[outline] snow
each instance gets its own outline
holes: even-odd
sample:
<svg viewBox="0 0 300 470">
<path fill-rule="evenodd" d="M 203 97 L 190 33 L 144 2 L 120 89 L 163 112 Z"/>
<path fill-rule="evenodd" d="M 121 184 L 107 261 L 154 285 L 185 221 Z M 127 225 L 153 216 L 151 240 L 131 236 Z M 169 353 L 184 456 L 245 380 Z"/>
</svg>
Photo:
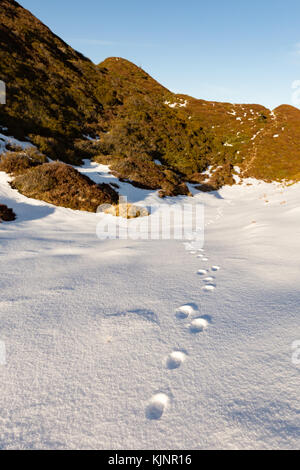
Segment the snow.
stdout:
<svg viewBox="0 0 300 470">
<path fill-rule="evenodd" d="M 186 100 L 180 99 L 180 101 L 178 102 L 172 103 L 168 101 L 166 101 L 163 103 L 167 105 L 171 108 L 182 107 L 186 107 L 188 103 L 188 101 Z"/>
<path fill-rule="evenodd" d="M 97 184 L 102 183 L 117 185 L 119 187 L 115 189 L 122 195 L 127 196 L 128 202 L 135 203 L 142 201 L 146 204 L 154 204 L 162 200 L 158 197 L 158 191 L 145 190 L 137 188 L 126 182 L 122 182 L 110 172 L 109 166 L 96 163 L 89 160 L 83 160 L 83 165 L 80 167 L 74 167 L 83 174 L 87 176 Z"/>
<path fill-rule="evenodd" d="M 1 154 L 5 150 L 5 146 L 8 144 L 15 146 L 21 147 L 23 150 L 30 147 L 34 147 L 33 145 L 28 142 L 24 142 L 16 139 L 14 137 L 3 135 L 5 134 L 0 133 L 0 156 Z M 6 129 L 1 126 L 1 129 L 4 130 Z"/>
<path fill-rule="evenodd" d="M 255 133 L 251 139 L 251 141 L 254 141 L 257 137 L 262 131 L 263 130 L 258 130 L 256 134 Z"/>
<path fill-rule="evenodd" d="M 175 108 L 177 105 L 177 103 L 171 103 L 168 101 L 166 101 L 163 103 L 167 105 L 171 108 Z"/>
<path fill-rule="evenodd" d="M 207 175 L 207 179 L 211 178 L 213 176 L 214 168 L 211 164 L 207 169 L 208 170 L 203 171 L 202 174 L 203 175 Z"/>
<path fill-rule="evenodd" d="M 1 388 L 0 401 L 0 440 L 2 449 L 275 449 L 299 448 L 300 442 L 299 383 L 299 366 L 292 362 L 292 345 L 300 339 L 299 320 L 299 207 L 300 185 L 285 186 L 248 180 L 238 186 L 226 187 L 215 193 L 200 193 L 192 198 L 193 204 L 204 204 L 206 217 L 205 246 L 198 248 L 194 243 L 175 240 L 98 240 L 96 230 L 99 215 L 69 210 L 26 198 L 11 188 L 7 174 L 0 173 L 0 201 L 14 209 L 18 217 L 16 221 L 0 225 L 1 257 L 0 339 L 6 348 L 6 364 L 0 365 Z M 177 207 L 183 198 L 159 200 L 157 192 L 141 190 L 120 182 L 109 171 L 109 167 L 86 162 L 81 171 L 95 180 L 117 183 L 130 200 L 148 205 L 157 201 Z"/>
<path fill-rule="evenodd" d="M 96 136 L 96 138 L 94 138 L 89 135 L 84 135 L 83 133 L 83 137 L 87 140 L 91 141 L 92 142 L 97 142 L 101 139 L 100 138 L 99 136 Z"/>
<path fill-rule="evenodd" d="M 239 175 L 240 175 L 241 171 L 240 167 L 236 166 L 234 166 L 234 170 L 236 174 L 233 174 L 233 177 L 235 181 L 237 184 L 240 183 L 241 179 Z"/>
</svg>

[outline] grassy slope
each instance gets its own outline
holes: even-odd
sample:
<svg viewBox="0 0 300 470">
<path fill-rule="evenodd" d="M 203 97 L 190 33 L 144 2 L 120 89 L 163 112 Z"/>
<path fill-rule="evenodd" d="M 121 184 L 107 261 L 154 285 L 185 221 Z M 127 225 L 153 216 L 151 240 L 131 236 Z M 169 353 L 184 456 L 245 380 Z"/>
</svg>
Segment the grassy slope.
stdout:
<svg viewBox="0 0 300 470">
<path fill-rule="evenodd" d="M 186 177 L 190 177 L 194 172 L 201 171 L 206 168 L 211 154 L 211 136 L 204 132 L 201 124 L 190 122 L 185 115 L 179 115 L 177 111 L 167 106 L 165 102 L 173 99 L 173 94 L 157 82 L 141 69 L 126 60 L 119 58 L 108 58 L 97 67 L 106 72 L 114 88 L 119 105 L 113 111 L 109 120 L 108 133 L 102 135 L 103 146 L 99 149 L 106 155 L 111 155 L 115 157 L 121 156 L 129 158 L 141 158 L 151 160 L 158 159 L 168 167 Z"/>
<path fill-rule="evenodd" d="M 91 127 L 99 127 L 103 114 L 101 91 L 101 86 L 104 81 L 101 71 L 97 70 L 93 63 L 75 51 L 55 35 L 44 25 L 29 12 L 13 1 L 7 0 L 2 0 L 0 7 L 0 47 L 1 51 L 0 72 L 1 79 L 7 84 L 7 105 L 0 107 L 0 115 L 1 123 L 7 125 L 12 132 L 18 137 L 30 136 L 32 140 L 40 146 L 43 151 L 53 157 L 58 156 L 69 162 L 77 159 L 73 144 L 75 139 L 82 136 L 82 132 L 89 132 Z"/>
<path fill-rule="evenodd" d="M 250 157 L 244 164 L 245 174 L 251 176 L 268 181 L 275 180 L 280 181 L 284 180 L 289 181 L 300 181 L 300 110 L 291 106 L 283 105 L 274 110 L 270 125 L 258 137 L 252 152 L 252 160 Z"/>
<path fill-rule="evenodd" d="M 237 104 L 209 102 L 188 97 L 180 94 L 179 98 L 187 100 L 187 106 L 181 109 L 181 113 L 189 114 L 193 120 L 197 120 L 202 123 L 204 129 L 210 128 L 215 136 L 215 144 L 218 149 L 215 159 L 216 165 L 224 152 L 225 143 L 225 157 L 226 161 L 240 166 L 243 176 L 253 177 L 267 181 L 300 180 L 300 110 L 291 106 L 283 105 L 277 108 L 272 112 L 263 106 L 254 104 Z"/>
</svg>

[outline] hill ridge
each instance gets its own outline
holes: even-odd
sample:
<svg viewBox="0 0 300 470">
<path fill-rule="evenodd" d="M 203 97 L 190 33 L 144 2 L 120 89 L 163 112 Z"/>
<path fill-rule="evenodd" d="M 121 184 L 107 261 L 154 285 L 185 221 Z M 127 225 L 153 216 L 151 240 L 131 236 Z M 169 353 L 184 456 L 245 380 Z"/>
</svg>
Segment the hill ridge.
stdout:
<svg viewBox="0 0 300 470">
<path fill-rule="evenodd" d="M 0 77 L 7 84 L 7 104 L 0 107 L 0 125 L 9 128 L 7 132 L 23 140 L 27 138 L 51 159 L 79 165 L 84 157 L 110 164 L 119 177 L 127 178 L 137 184 L 161 187 L 167 182 L 168 189 L 165 194 L 171 195 L 178 192 L 172 189 L 181 185 L 181 190 L 186 193 L 185 182 L 203 183 L 205 178 L 203 174 L 209 167 L 218 168 L 219 174 L 211 184 L 211 189 L 218 189 L 226 182 L 234 182 L 232 176 L 235 167 L 239 166 L 242 176 L 250 176 L 265 180 L 296 181 L 300 179 L 300 110 L 289 105 L 281 105 L 272 111 L 259 104 L 235 104 L 201 100 L 182 94 L 174 94 L 139 67 L 128 60 L 120 57 L 109 57 L 97 65 L 69 46 L 27 10 L 14 1 L 2 0 L 0 7 L 0 46 L 1 50 Z M 156 168 L 158 159 L 162 164 L 162 168 Z M 145 172 L 149 177 L 145 183 Z"/>
</svg>

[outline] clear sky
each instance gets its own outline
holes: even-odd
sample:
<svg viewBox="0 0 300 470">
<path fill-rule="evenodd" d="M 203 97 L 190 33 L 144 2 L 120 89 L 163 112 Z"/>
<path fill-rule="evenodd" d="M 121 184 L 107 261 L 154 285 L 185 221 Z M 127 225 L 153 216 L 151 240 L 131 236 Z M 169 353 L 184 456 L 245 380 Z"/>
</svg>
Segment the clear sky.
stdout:
<svg viewBox="0 0 300 470">
<path fill-rule="evenodd" d="M 209 100 L 252 103 L 259 103 L 271 108 L 283 103 L 292 104 L 292 83 L 300 78 L 300 0 L 117 0 L 53 0 L 49 1 L 33 0 L 19 0 L 22 6 L 28 9 L 74 48 L 97 63 L 111 56 L 123 57 L 142 67 L 170 90 Z"/>
</svg>

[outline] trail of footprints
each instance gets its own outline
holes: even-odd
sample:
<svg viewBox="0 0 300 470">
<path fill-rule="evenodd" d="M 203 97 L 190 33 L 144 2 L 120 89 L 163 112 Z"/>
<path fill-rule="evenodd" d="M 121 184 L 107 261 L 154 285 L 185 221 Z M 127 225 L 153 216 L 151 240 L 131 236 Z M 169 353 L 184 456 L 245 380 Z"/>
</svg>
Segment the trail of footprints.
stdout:
<svg viewBox="0 0 300 470">
<path fill-rule="evenodd" d="M 197 307 L 190 304 L 185 304 L 176 309 L 175 315 L 178 320 L 184 320 L 189 321 L 187 324 L 188 329 L 191 334 L 199 334 L 208 329 L 211 319 L 206 316 L 200 316 Z M 163 415 L 170 402 L 170 399 L 168 395 L 164 393 L 158 393 L 153 395 L 146 408 L 146 418 L 150 420 L 159 420 Z M 197 273 L 200 276 L 203 283 L 202 288 L 203 291 L 209 293 L 214 291 L 216 287 L 216 274 L 221 268 L 215 265 L 208 269 L 199 269 Z M 165 358 L 164 365 L 168 370 L 175 370 L 181 368 L 187 357 L 187 353 L 184 351 L 176 350 L 172 352 Z M 196 251 L 190 251 L 190 255 L 195 255 L 204 262 L 207 262 L 208 260 L 203 249 L 199 249 Z"/>
</svg>

